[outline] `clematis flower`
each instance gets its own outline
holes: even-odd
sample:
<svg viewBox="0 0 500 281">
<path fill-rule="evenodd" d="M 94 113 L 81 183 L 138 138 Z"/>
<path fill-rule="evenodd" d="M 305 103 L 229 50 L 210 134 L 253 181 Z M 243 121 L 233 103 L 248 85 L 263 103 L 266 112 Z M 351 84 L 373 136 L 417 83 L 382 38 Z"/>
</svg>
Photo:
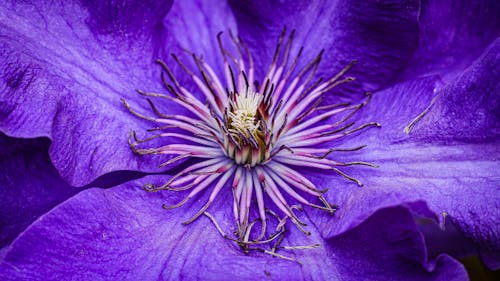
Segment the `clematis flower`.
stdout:
<svg viewBox="0 0 500 281">
<path fill-rule="evenodd" d="M 10 227 L 2 227 L 3 257 L 0 273 L 3 279 L 108 279 L 113 278 L 184 279 L 331 279 L 354 280 L 434 279 L 463 280 L 467 275 L 462 266 L 448 254 L 427 255 L 425 243 L 412 215 L 426 216 L 444 225 L 448 219 L 474 244 L 488 267 L 498 268 L 499 235 L 496 226 L 498 219 L 498 108 L 499 36 L 498 7 L 493 1 L 479 2 L 470 6 L 458 1 L 426 3 L 415 1 L 372 3 L 353 1 L 298 3 L 221 2 L 213 3 L 180 1 L 173 2 L 110 4 L 84 2 L 59 4 L 39 2 L 35 4 L 7 3 L 0 9 L 2 48 L 2 89 L 0 129 L 5 135 L 2 148 L 2 185 L 3 219 Z M 217 76 L 224 78 L 225 68 L 218 55 L 217 33 L 230 30 L 244 40 L 254 58 L 254 77 L 264 77 L 283 25 L 297 30 L 289 54 L 297 54 L 301 45 L 309 58 L 326 49 L 314 76 L 332 77 L 355 58 L 359 63 L 348 72 L 356 81 L 325 92 L 324 104 L 351 102 L 361 104 L 365 91 L 373 92 L 371 102 L 350 118 L 358 124 L 381 123 L 382 128 L 343 139 L 340 147 L 368 146 L 364 149 L 335 154 L 335 161 L 346 164 L 353 159 L 378 164 L 380 168 L 346 167 L 345 173 L 363 181 L 363 187 L 350 183 L 340 176 L 315 169 L 300 170 L 314 185 L 331 188 L 321 196 L 338 206 L 335 216 L 304 206 L 304 212 L 297 215 L 309 226 L 310 237 L 289 226 L 282 245 L 320 245 L 313 249 L 279 249 L 302 264 L 255 252 L 245 253 L 231 241 L 221 237 L 210 219 L 202 216 L 187 226 L 181 226 L 206 202 L 209 192 L 176 209 L 165 211 L 161 206 L 179 203 L 187 195 L 181 192 L 146 193 L 141 187 L 145 184 L 161 186 L 183 168 L 187 161 L 165 171 L 157 167 L 170 157 L 138 157 L 129 148 L 127 136 L 130 129 L 145 132 L 152 124 L 132 115 L 119 103 L 122 97 L 139 112 L 147 112 L 147 103 L 133 89 L 142 88 L 163 91 L 160 70 L 153 62 L 157 58 L 168 58 L 171 52 L 189 57 L 186 48 L 213 68 Z M 234 229 L 232 192 L 221 190 L 209 210 L 222 229 Z M 179 84 L 192 91 L 198 87 L 179 65 L 166 60 Z M 160 102 L 154 105 L 166 114 L 178 114 L 179 108 Z M 51 140 L 50 147 L 46 139 L 20 142 L 20 138 L 46 137 Z M 128 181 L 132 178 L 159 171 L 166 173 Z M 156 144 L 168 145 L 172 140 L 159 137 Z M 442 22 L 443 11 L 455 20 Z M 273 200 L 266 197 L 266 206 L 273 206 Z"/>
</svg>

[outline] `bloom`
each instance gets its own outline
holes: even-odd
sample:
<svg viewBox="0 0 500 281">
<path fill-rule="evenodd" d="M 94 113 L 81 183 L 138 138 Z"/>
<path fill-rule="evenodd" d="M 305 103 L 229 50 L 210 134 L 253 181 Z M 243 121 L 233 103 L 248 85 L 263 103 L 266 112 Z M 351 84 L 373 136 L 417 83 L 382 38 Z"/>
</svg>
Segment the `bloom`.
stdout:
<svg viewBox="0 0 500 281">
<path fill-rule="evenodd" d="M 200 160 L 184 168 L 161 186 L 145 185 L 145 189 L 151 191 L 167 190 L 176 191 L 192 190 L 183 200 L 171 206 L 164 205 L 165 209 L 179 208 L 208 187 L 213 188 L 208 200 L 193 217 L 183 223 L 189 224 L 205 213 L 219 228 L 214 218 L 206 212 L 221 190 L 232 187 L 234 217 L 237 227 L 236 234 L 238 244 L 247 250 L 249 245 L 270 242 L 279 237 L 277 233 L 266 234 L 269 215 L 275 216 L 278 224 L 276 230 L 283 236 L 285 223 L 288 218 L 305 234 L 310 234 L 303 228 L 306 224 L 302 222 L 284 196 L 283 192 L 298 202 L 333 214 L 335 210 L 323 197 L 324 192 L 297 171 L 295 167 L 309 168 L 333 171 L 361 185 L 360 181 L 345 174 L 337 167 L 356 165 L 377 166 L 366 162 L 338 162 L 328 157 L 334 152 L 356 151 L 364 147 L 346 148 L 318 148 L 319 145 L 331 143 L 369 127 L 381 125 L 375 122 L 367 123 L 354 128 L 349 119 L 367 103 L 352 105 L 345 103 L 319 106 L 327 92 L 344 83 L 352 81 L 353 77 L 343 77 L 355 63 L 351 63 L 339 72 L 325 79 L 314 77 L 322 56 L 323 51 L 301 68 L 297 68 L 303 49 L 294 56 L 289 53 L 293 43 L 294 31 L 286 38 L 286 29 L 283 29 L 277 43 L 272 62 L 262 82 L 254 79 L 255 68 L 252 55 L 241 38 L 236 39 L 230 32 L 237 56 L 233 54 L 223 45 L 220 32 L 218 40 L 224 63 L 225 85 L 210 66 L 194 54 L 193 58 L 201 74 L 200 78 L 188 68 L 174 53 L 173 58 L 193 81 L 207 103 L 180 84 L 170 68 L 162 61 L 158 61 L 165 71 L 161 76 L 171 96 L 159 93 L 138 92 L 146 97 L 167 99 L 175 104 L 166 107 L 182 106 L 187 114 L 165 115 L 159 111 L 152 100 L 147 100 L 158 117 L 149 117 L 134 111 L 126 101 L 122 100 L 127 109 L 136 116 L 162 125 L 150 130 L 162 132 L 140 141 L 133 131 L 134 142 L 128 138 L 132 150 L 139 155 L 177 155 L 160 166 L 167 166 L 180 160 L 195 158 Z M 255 240 L 249 236 L 256 221 L 250 218 L 252 196 L 256 197 L 261 231 Z M 137 148 L 142 144 L 159 137 L 177 140 L 156 148 Z M 273 203 L 286 216 L 282 218 L 269 207 L 265 207 L 264 192 L 268 195 Z M 318 198 L 324 206 L 312 203 L 299 193 L 308 194 Z M 333 123 L 332 116 L 342 115 Z M 323 124 L 326 119 L 332 124 Z"/>
<path fill-rule="evenodd" d="M 176 3 L 170 10 L 168 3 L 151 9 L 135 4 L 115 9 L 95 4 L 35 5 L 36 9 L 22 4 L 6 4 L 1 19 L 9 19 L 1 28 L 3 38 L 2 89 L 7 89 L 2 99 L 2 131 L 13 137 L 48 136 L 51 140 L 50 159 L 63 179 L 73 185 L 85 185 L 101 175 L 123 169 L 150 171 L 160 162 L 135 157 L 122 139 L 130 127 L 146 129 L 148 124 L 131 117 L 120 107 L 119 98 L 137 99 L 132 90 L 139 85 L 160 88 L 155 70 L 146 58 L 163 57 L 164 47 L 195 46 L 193 52 L 207 54 L 203 49 L 214 50 L 207 39 L 221 30 L 235 29 L 259 55 L 254 64 L 263 65 L 272 54 L 268 38 L 284 25 L 303 21 L 302 30 L 310 29 L 317 32 L 303 32 L 297 40 L 305 45 L 327 45 L 326 65 L 317 69 L 320 76 L 351 60 L 350 54 L 356 55 L 361 64 L 351 74 L 363 81 L 326 96 L 325 103 L 342 95 L 355 99 L 354 89 L 376 90 L 371 103 L 356 119 L 360 124 L 376 120 L 384 124 L 383 128 L 356 140 L 370 145 L 370 152 L 359 151 L 348 156 L 381 164 L 379 169 L 348 170 L 352 175 L 364 179 L 365 187 L 337 188 L 325 198 L 342 206 L 334 217 L 306 210 L 306 220 L 317 227 L 310 238 L 321 242 L 323 247 L 299 254 L 304 266 L 260 256 L 246 257 L 223 242 L 195 243 L 201 241 L 221 241 L 217 234 L 206 230 L 209 221 L 199 219 L 187 228 L 179 227 L 182 216 L 193 210 L 187 206 L 169 213 L 155 207 L 162 204 L 179 202 L 182 197 L 143 193 L 134 186 L 146 183 L 162 184 L 166 176 L 152 176 L 106 190 L 87 189 L 50 211 L 24 231 L 6 251 L 1 273 L 28 277 L 43 273 L 83 278 L 80 270 L 85 267 L 87 276 L 148 276 L 153 278 L 183 275 L 192 278 L 214 278 L 219 273 L 251 277 L 282 277 L 325 278 L 333 276 L 344 279 L 368 278 L 377 275 L 382 279 L 397 278 L 411 273 L 418 277 L 449 274 L 458 278 L 464 273 L 455 260 L 443 254 L 428 264 L 423 242 L 408 210 L 435 218 L 445 210 L 463 232 L 470 236 L 494 265 L 498 236 L 494 229 L 496 212 L 490 209 L 496 202 L 498 177 L 494 172 L 498 166 L 494 111 L 498 90 L 493 78 L 497 70 L 497 29 L 475 32 L 474 15 L 469 15 L 469 25 L 465 42 L 452 36 L 444 36 L 445 44 L 436 44 L 434 28 L 425 25 L 447 9 L 424 3 L 422 13 L 418 13 L 418 2 L 408 1 L 401 4 L 375 5 L 350 2 L 332 6 L 317 2 L 312 7 L 272 4 L 278 6 L 223 4 L 207 7 L 202 4 Z M 458 49 L 446 60 L 441 60 L 441 46 L 454 45 L 457 41 L 467 50 L 472 48 L 471 58 L 464 58 Z M 402 129 L 429 105 L 434 89 L 440 94 L 408 137 Z M 320 186 L 345 186 L 342 178 L 317 175 L 311 179 Z M 213 203 L 214 215 L 222 217 L 221 225 L 228 227 L 233 218 L 223 217 L 231 212 L 226 205 Z M 309 242 L 291 232 L 287 239 L 301 245 Z M 420 17 L 423 36 L 417 51 L 417 21 Z M 273 18 L 283 11 L 280 23 L 269 20 L 268 8 L 273 8 Z M 488 15 L 497 13 L 491 9 L 477 22 L 492 23 Z M 457 10 L 485 11 L 481 5 Z M 30 33 L 32 26 L 44 26 L 43 32 Z M 466 112 L 477 113 L 475 121 L 471 122 Z M 138 14 L 130 24 L 126 19 L 132 13 Z M 459 28 L 451 21 L 445 31 Z M 406 69 L 398 81 L 394 80 L 401 69 Z M 232 202 L 227 193 L 220 201 Z M 436 175 L 435 170 L 442 165 L 447 167 Z M 212 65 L 213 56 L 203 58 Z M 436 74 L 444 77 L 439 85 Z M 220 66 L 215 68 L 216 73 L 223 73 Z M 33 175 L 44 170 L 29 170 Z M 452 187 L 455 192 L 442 195 Z M 471 219 L 482 213 L 492 214 Z M 481 95 L 485 88 L 490 96 Z M 464 71 L 463 64 L 472 66 Z"/>
</svg>

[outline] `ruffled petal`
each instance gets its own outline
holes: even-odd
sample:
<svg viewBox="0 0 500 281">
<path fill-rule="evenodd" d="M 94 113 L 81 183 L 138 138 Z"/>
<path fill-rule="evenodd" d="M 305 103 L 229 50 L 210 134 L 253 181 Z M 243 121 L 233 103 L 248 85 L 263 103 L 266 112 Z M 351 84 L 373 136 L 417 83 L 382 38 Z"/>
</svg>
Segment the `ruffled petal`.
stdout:
<svg viewBox="0 0 500 281">
<path fill-rule="evenodd" d="M 44 216 L 24 232 L 12 245 L 0 266 L 0 275 L 4 280 L 25 279 L 37 280 L 42 276 L 50 276 L 55 279 L 88 279 L 99 280 L 113 278 L 154 280 L 184 278 L 190 280 L 260 280 L 264 279 L 277 280 L 325 279 L 334 280 L 394 280 L 404 278 L 411 280 L 462 280 L 467 275 L 460 264 L 446 256 L 439 256 L 436 261 L 427 261 L 423 241 L 408 211 L 402 208 L 386 210 L 376 214 L 360 227 L 324 242 L 316 232 L 308 238 L 296 229 L 291 230 L 284 240 L 286 244 L 320 243 L 322 247 L 315 249 L 290 251 L 292 256 L 300 260 L 302 264 L 252 252 L 247 256 L 232 242 L 221 237 L 210 220 L 204 217 L 187 226 L 180 225 L 199 205 L 198 199 L 193 205 L 174 210 L 166 211 L 161 208 L 162 203 L 173 204 L 183 197 L 176 192 L 148 193 L 137 187 L 143 182 L 162 182 L 162 177 L 148 177 L 145 181 L 128 183 L 111 189 L 89 189 L 80 193 Z M 209 210 L 224 229 L 232 224 L 230 200 L 231 192 L 224 192 Z M 388 218 L 398 218 L 398 224 L 392 223 Z"/>
<path fill-rule="evenodd" d="M 261 1 L 242 2 L 232 0 L 232 6 L 236 16 L 240 33 L 251 49 L 257 53 L 256 64 L 265 67 L 257 70 L 257 77 L 262 77 L 272 59 L 278 36 L 284 26 L 297 30 L 294 45 L 291 54 L 293 59 L 300 46 L 304 46 L 303 57 L 307 60 L 312 59 L 324 48 L 323 60 L 319 67 L 317 77 L 331 77 L 352 60 L 358 60 L 358 65 L 348 74 L 358 79 L 349 87 L 335 93 L 345 95 L 353 91 L 358 95 L 363 91 L 372 91 L 387 83 L 396 76 L 401 69 L 406 66 L 418 44 L 418 16 L 420 5 L 418 1 L 384 1 L 383 3 L 371 1 L 284 1 L 277 2 Z"/>
<path fill-rule="evenodd" d="M 358 227 L 328 240 L 337 258 L 336 263 L 343 280 L 465 280 L 467 275 L 461 265 L 455 260 L 446 255 L 442 254 L 432 260 L 428 260 L 423 239 L 413 223 L 413 218 L 409 212 L 401 207 L 381 209 L 373 215 Z M 353 248 L 359 248 L 353 252 Z"/>
<path fill-rule="evenodd" d="M 446 220 L 443 225 L 438 225 L 433 219 L 421 217 L 417 217 L 416 221 L 420 231 L 423 235 L 425 240 L 429 257 L 433 258 L 443 253 L 453 256 L 454 258 L 461 259 L 477 255 L 477 250 L 472 240 L 466 237 L 463 232 L 458 229 L 450 220 Z"/>
<path fill-rule="evenodd" d="M 358 122 L 377 121 L 382 124 L 382 129 L 364 133 L 351 141 L 349 145 L 369 144 L 364 151 L 339 156 L 339 160 L 360 160 L 379 164 L 380 168 L 346 167 L 343 171 L 363 181 L 364 186 L 360 187 L 350 184 L 340 177 L 318 177 L 319 186 L 335 186 L 334 190 L 327 193 L 333 203 L 340 203 L 340 209 L 334 218 L 318 215 L 323 234 L 328 237 L 349 229 L 361 223 L 377 209 L 402 204 L 408 206 L 421 215 L 433 217 L 443 225 L 445 218 L 450 219 L 464 234 L 475 242 L 488 265 L 498 269 L 500 232 L 497 226 L 500 216 L 498 210 L 500 199 L 500 177 L 498 173 L 500 166 L 500 145 L 498 141 L 499 125 L 500 86 L 498 82 L 500 67 L 498 43 L 494 43 L 483 55 L 458 78 L 444 88 L 436 75 L 404 83 L 374 94 L 373 101 L 363 113 Z M 408 135 L 404 133 L 405 126 L 422 112 L 427 112 Z"/>
<path fill-rule="evenodd" d="M 0 206 L 0 248 L 9 244 L 21 232 L 36 219 L 58 204 L 77 193 L 80 189 L 69 186 L 60 177 L 48 159 L 48 140 L 43 138 L 30 140 L 11 138 L 0 133 L 0 202 L 3 202 Z"/>
<path fill-rule="evenodd" d="M 0 130 L 14 137 L 49 137 L 52 141 L 50 152 L 53 163 L 65 180 L 75 185 L 83 185 L 108 172 L 127 169 L 152 169 L 152 160 L 145 163 L 132 154 L 127 145 L 127 135 L 131 128 L 148 126 L 128 113 L 120 102 L 120 97 L 134 98 L 138 95 L 133 90 L 143 85 L 160 85 L 158 69 L 152 67 L 152 62 L 164 46 L 164 28 L 162 21 L 170 6 L 170 1 L 154 1 L 155 5 L 145 5 L 142 0 L 121 4 L 98 1 L 94 3 L 86 2 L 82 4 L 68 3 L 38 2 L 34 5 L 12 1 L 15 3 L 5 3 L 0 10 L 1 61 L 0 76 L 2 95 L 0 102 Z"/>
</svg>

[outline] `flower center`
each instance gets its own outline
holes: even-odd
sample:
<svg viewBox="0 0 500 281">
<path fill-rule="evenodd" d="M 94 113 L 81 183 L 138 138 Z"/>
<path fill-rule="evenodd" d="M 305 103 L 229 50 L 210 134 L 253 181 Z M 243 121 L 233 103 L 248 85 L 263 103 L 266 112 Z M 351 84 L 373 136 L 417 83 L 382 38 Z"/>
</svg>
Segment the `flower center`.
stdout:
<svg viewBox="0 0 500 281">
<path fill-rule="evenodd" d="M 162 61 L 157 61 L 163 68 L 162 80 L 169 95 L 160 93 L 137 91 L 146 97 L 156 117 L 146 116 L 132 109 L 126 101 L 122 100 L 125 106 L 132 114 L 161 125 L 148 131 L 161 131 L 156 135 L 140 140 L 132 130 L 128 143 L 135 154 L 143 155 L 153 154 L 174 155 L 160 166 L 167 166 L 177 161 L 190 158 L 196 161 L 186 161 L 184 168 L 170 178 L 161 186 L 146 184 L 143 188 L 148 191 L 170 190 L 175 191 L 190 191 L 183 200 L 173 205 L 163 205 L 165 209 L 176 209 L 206 190 L 211 190 L 209 198 L 199 211 L 183 224 L 189 224 L 204 215 L 211 219 L 223 236 L 237 242 L 246 252 L 257 249 L 270 252 L 253 246 L 273 244 L 273 255 L 281 256 L 274 252 L 281 242 L 286 230 L 286 222 L 291 221 L 302 233 L 309 234 L 297 213 L 301 208 L 297 205 L 288 204 L 289 200 L 334 214 L 335 209 L 323 195 L 325 191 L 307 178 L 308 171 L 303 169 L 333 172 L 362 186 L 362 182 L 340 170 L 345 166 L 357 165 L 377 167 L 371 163 L 361 161 L 341 162 L 335 159 L 335 154 L 358 150 L 365 147 L 337 147 L 339 141 L 355 133 L 370 127 L 381 127 L 377 122 L 371 122 L 356 126 L 350 120 L 353 115 L 367 104 L 369 99 L 361 104 L 342 103 L 322 105 L 325 95 L 339 85 L 355 79 L 345 75 L 354 62 L 328 77 L 314 79 L 323 51 L 306 64 L 297 63 L 302 54 L 302 47 L 291 61 L 289 56 L 295 32 L 290 32 L 287 41 L 285 28 L 279 37 L 272 61 L 265 76 L 255 80 L 255 67 L 252 55 L 244 42 L 230 33 L 237 55 L 231 53 L 223 46 L 220 33 L 217 37 L 224 66 L 225 82 L 201 57 L 191 54 L 200 74 L 196 75 L 173 53 L 174 60 L 197 87 L 196 91 L 205 97 L 199 98 L 179 82 L 170 67 Z M 236 230 L 234 240 L 222 232 L 215 219 L 207 210 L 220 192 L 233 192 L 233 212 Z M 167 100 L 185 109 L 189 114 L 176 113 L 175 107 L 167 107 L 174 115 L 160 112 L 151 99 Z M 160 137 L 172 138 L 162 146 L 141 148 L 143 144 Z M 259 222 L 261 226 L 260 234 L 254 235 L 252 229 Z M 275 204 L 268 208 L 264 195 Z M 277 227 L 268 228 L 268 220 Z M 250 212 L 250 208 L 256 208 L 257 212 Z M 315 198 L 321 205 L 310 200 Z"/>
<path fill-rule="evenodd" d="M 227 138 L 225 138 L 224 145 L 226 154 L 236 162 L 236 164 L 245 165 L 252 167 L 263 162 L 269 154 L 266 151 L 266 144 L 264 139 L 265 131 L 262 125 L 267 121 L 263 119 L 263 116 L 259 113 L 259 109 L 263 103 L 263 95 L 248 88 L 242 93 L 230 93 L 228 101 L 226 124 L 227 129 L 229 133 Z"/>
<path fill-rule="evenodd" d="M 237 136 L 242 134 L 246 137 L 255 134 L 259 127 L 260 123 L 256 116 L 258 108 L 262 100 L 262 96 L 256 92 L 252 91 L 251 89 L 247 89 L 244 94 L 234 94 L 235 97 L 229 101 L 230 105 L 230 110 L 228 114 L 230 118 L 229 130 L 233 136 Z"/>
</svg>

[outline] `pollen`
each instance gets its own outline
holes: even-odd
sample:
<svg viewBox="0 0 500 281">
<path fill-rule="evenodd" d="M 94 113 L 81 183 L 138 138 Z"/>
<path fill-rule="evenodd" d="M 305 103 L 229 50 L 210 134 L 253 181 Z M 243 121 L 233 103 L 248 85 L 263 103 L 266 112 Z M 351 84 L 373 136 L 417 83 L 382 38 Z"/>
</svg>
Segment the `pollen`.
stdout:
<svg viewBox="0 0 500 281">
<path fill-rule="evenodd" d="M 255 135 L 260 126 L 260 121 L 257 116 L 257 112 L 258 108 L 262 101 L 262 95 L 255 92 L 250 89 L 246 89 L 244 94 L 235 94 L 233 99 L 229 99 L 230 109 L 228 115 L 230 119 L 229 130 L 233 135 L 233 136 L 237 137 L 242 134 L 246 137 L 250 137 L 250 135 Z"/>
<path fill-rule="evenodd" d="M 176 162 L 188 159 L 194 160 L 184 162 L 179 172 L 171 177 L 161 186 L 146 184 L 143 189 L 152 192 L 167 190 L 187 193 L 184 199 L 176 204 L 162 206 L 168 210 L 180 207 L 204 192 L 209 192 L 208 200 L 199 210 L 183 223 L 187 225 L 204 215 L 212 221 L 222 236 L 237 243 L 246 253 L 253 250 L 288 259 L 286 256 L 276 253 L 290 222 L 305 234 L 310 234 L 298 213 L 305 206 L 319 209 L 334 215 L 336 208 L 324 196 L 326 191 L 307 178 L 301 169 L 306 168 L 313 172 L 334 173 L 361 186 L 361 181 L 345 173 L 342 167 L 354 165 L 376 167 L 373 163 L 360 161 L 344 162 L 336 160 L 336 155 L 362 149 L 366 146 L 348 147 L 338 147 L 339 140 L 346 140 L 354 134 L 381 125 L 375 122 L 356 125 L 350 119 L 369 102 L 371 95 L 367 92 L 367 100 L 358 104 L 340 102 L 335 104 L 323 104 L 324 97 L 336 87 L 355 79 L 347 74 L 356 62 L 348 63 L 344 68 L 328 77 L 314 78 L 324 51 L 321 51 L 307 63 L 298 63 L 302 58 L 302 48 L 292 57 L 291 52 L 295 31 L 288 34 L 284 28 L 278 40 L 273 57 L 265 76 L 256 79 L 254 60 L 245 42 L 229 33 L 234 48 L 230 52 L 221 41 L 222 33 L 217 36 L 224 73 L 218 73 L 197 54 L 190 54 L 197 68 L 196 75 L 177 55 L 172 54 L 173 59 L 183 72 L 174 74 L 169 65 L 161 60 L 156 61 L 164 69 L 161 77 L 167 93 L 137 91 L 145 96 L 155 116 L 148 116 L 133 109 L 122 99 L 123 104 L 133 114 L 157 125 L 147 132 L 159 132 L 145 139 L 138 139 L 134 130 L 129 137 L 129 144 L 133 152 L 139 155 L 161 154 L 168 158 L 160 167 L 166 167 Z M 209 208 L 220 192 L 229 192 L 233 194 L 232 207 L 235 225 L 233 230 L 234 236 L 228 235 L 209 212 Z M 154 105 L 157 99 L 167 100 L 184 109 L 186 114 L 167 115 Z M 192 92 L 179 82 L 176 75 L 186 75 L 196 87 L 196 92 Z M 168 142 L 159 147 L 147 147 L 151 139 L 168 137 Z M 252 231 L 260 223 L 260 232 Z M 270 249 L 263 249 L 264 245 L 273 245 Z M 298 250 L 308 246 L 298 246 Z"/>
</svg>

